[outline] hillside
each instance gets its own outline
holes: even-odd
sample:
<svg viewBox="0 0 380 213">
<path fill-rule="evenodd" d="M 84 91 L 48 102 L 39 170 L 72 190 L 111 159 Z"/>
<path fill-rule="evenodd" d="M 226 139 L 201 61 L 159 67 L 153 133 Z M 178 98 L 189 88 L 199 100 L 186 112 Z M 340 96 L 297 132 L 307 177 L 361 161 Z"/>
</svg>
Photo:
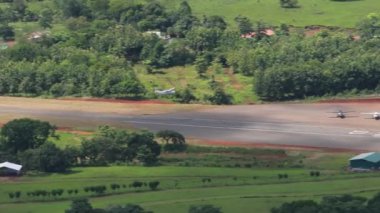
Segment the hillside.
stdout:
<svg viewBox="0 0 380 213">
<path fill-rule="evenodd" d="M 245 104 L 260 101 L 278 101 L 330 96 L 370 94 L 379 90 L 378 42 L 380 14 L 372 14 L 379 7 L 373 0 L 340 2 L 323 0 L 301 1 L 293 8 L 282 8 L 277 0 L 259 1 L 197 1 L 133 1 L 109 0 L 87 1 L 82 0 L 30 1 L 17 0 L 12 3 L 0 3 L 2 14 L 0 35 L 8 45 L 1 44 L 1 62 L 3 78 L 1 84 L 0 95 L 58 97 L 66 96 L 147 99 L 163 98 L 182 103 L 235 104 Z M 175 87 L 176 95 L 162 96 L 156 94 L 155 89 L 166 89 Z M 320 25 L 337 26 L 332 28 L 305 30 L 304 25 Z M 357 25 L 357 29 L 345 29 Z"/>
</svg>

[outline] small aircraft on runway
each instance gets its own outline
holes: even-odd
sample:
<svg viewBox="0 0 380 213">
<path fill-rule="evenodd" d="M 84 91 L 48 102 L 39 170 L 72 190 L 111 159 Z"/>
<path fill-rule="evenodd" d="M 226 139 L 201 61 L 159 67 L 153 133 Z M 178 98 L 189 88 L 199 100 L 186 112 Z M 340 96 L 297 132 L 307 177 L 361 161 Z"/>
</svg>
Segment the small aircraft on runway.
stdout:
<svg viewBox="0 0 380 213">
<path fill-rule="evenodd" d="M 372 117 L 371 118 L 367 118 L 367 119 L 371 119 L 380 120 L 380 112 L 371 112 L 369 113 L 360 113 L 363 114 L 372 115 Z"/>
<path fill-rule="evenodd" d="M 175 88 L 171 88 L 166 90 L 159 90 L 155 88 L 154 91 L 155 94 L 160 95 L 168 95 L 175 94 Z"/>
<path fill-rule="evenodd" d="M 337 110 L 339 111 L 331 112 L 327 112 L 330 113 L 334 113 L 337 115 L 334 117 L 329 117 L 332 118 L 339 118 L 343 119 L 349 117 L 356 117 L 354 116 L 348 116 L 347 113 L 355 112 L 353 111 L 347 111 Z M 380 117 L 380 114 L 379 115 Z"/>
</svg>

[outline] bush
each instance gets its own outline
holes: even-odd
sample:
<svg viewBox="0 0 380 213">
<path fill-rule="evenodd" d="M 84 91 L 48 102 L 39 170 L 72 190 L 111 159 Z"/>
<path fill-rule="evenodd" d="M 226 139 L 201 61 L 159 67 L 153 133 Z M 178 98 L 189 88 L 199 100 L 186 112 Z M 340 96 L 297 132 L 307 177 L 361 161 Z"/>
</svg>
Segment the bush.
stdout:
<svg viewBox="0 0 380 213">
<path fill-rule="evenodd" d="M 217 88 L 212 96 L 208 96 L 205 98 L 213 104 L 220 105 L 228 105 L 232 104 L 232 96 L 225 93 L 223 89 L 221 88 Z"/>
<path fill-rule="evenodd" d="M 143 182 L 139 181 L 134 181 L 131 185 L 132 187 L 137 188 L 141 188 L 143 186 Z"/>
<path fill-rule="evenodd" d="M 208 204 L 208 205 L 191 206 L 190 207 L 188 211 L 188 213 L 221 213 L 222 211 L 221 212 L 220 208 Z"/>
<path fill-rule="evenodd" d="M 153 182 L 149 182 L 149 186 L 151 190 L 156 190 L 158 186 L 160 183 L 159 181 L 151 181 Z"/>
</svg>

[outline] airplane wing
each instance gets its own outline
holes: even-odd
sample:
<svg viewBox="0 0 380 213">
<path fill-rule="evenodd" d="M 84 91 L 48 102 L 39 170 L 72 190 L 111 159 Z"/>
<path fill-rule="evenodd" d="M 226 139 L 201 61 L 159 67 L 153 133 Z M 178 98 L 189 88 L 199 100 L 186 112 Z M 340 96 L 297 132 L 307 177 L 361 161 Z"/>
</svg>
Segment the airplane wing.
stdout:
<svg viewBox="0 0 380 213">
<path fill-rule="evenodd" d="M 171 92 L 175 90 L 175 88 L 171 88 L 163 91 L 167 92 Z"/>
<path fill-rule="evenodd" d="M 380 113 L 374 112 L 370 112 L 366 113 L 360 113 L 362 114 L 366 114 L 371 115 L 378 114 Z"/>
</svg>

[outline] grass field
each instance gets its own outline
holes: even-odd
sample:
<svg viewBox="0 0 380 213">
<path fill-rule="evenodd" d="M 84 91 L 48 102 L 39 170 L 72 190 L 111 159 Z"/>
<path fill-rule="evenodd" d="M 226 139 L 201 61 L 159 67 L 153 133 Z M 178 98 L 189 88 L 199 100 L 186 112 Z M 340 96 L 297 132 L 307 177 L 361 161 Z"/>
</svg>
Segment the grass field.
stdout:
<svg viewBox="0 0 380 213">
<path fill-rule="evenodd" d="M 272 206 L 276 206 L 285 201 L 290 200 L 307 198 L 312 199 L 318 199 L 322 196 L 327 195 L 348 193 L 353 194 L 365 193 L 369 195 L 380 191 L 378 174 L 335 174 L 323 175 L 319 178 L 309 177 L 308 170 L 298 169 L 252 169 L 188 167 L 154 167 L 150 168 L 117 166 L 111 167 L 81 168 L 74 169 L 72 174 L 60 175 L 56 174 L 47 176 L 33 177 L 23 177 L 17 180 L 9 181 L 2 184 L 0 190 L 0 208 L 5 212 L 61 212 L 69 206 L 69 200 L 47 202 L 40 202 L 33 198 L 19 199 L 24 203 L 11 203 L 6 192 L 18 190 L 24 192 L 39 189 L 54 189 L 58 188 L 69 189 L 76 188 L 80 189 L 78 196 L 88 196 L 81 187 L 101 184 L 120 183 L 128 184 L 134 180 L 146 181 L 157 180 L 161 182 L 159 190 L 153 192 L 143 188 L 137 192 L 133 189 L 128 188 L 120 191 L 113 195 L 90 198 L 95 207 L 104 207 L 111 204 L 137 203 L 155 212 L 185 212 L 190 204 L 210 203 L 222 207 L 224 212 L 233 212 L 234 209 L 239 208 L 239 212 L 250 212 L 254 209 L 261 210 L 259 212 L 268 212 Z M 286 180 L 278 180 L 277 174 L 286 172 L 290 177 Z M 200 178 L 207 177 L 212 179 L 212 183 L 202 183 Z M 67 194 L 62 197 L 67 200 Z M 256 179 L 251 178 L 256 175 Z M 174 183 L 178 184 L 175 188 Z"/>
<path fill-rule="evenodd" d="M 253 21 L 263 21 L 270 24 L 277 25 L 283 23 L 297 26 L 320 25 L 346 27 L 353 27 L 369 13 L 376 13 L 380 11 L 380 5 L 378 0 L 367 0 L 349 1 L 343 2 L 327 0 L 298 0 L 300 8 L 290 9 L 284 9 L 279 6 L 279 0 L 187 0 L 197 16 L 201 17 L 204 15 L 220 15 L 225 17 L 229 23 L 233 23 L 233 19 L 240 14 L 248 17 Z M 173 8 L 178 6 L 181 0 L 159 0 L 163 3 Z"/>
<path fill-rule="evenodd" d="M 175 212 L 186 212 L 190 205 L 211 204 L 221 207 L 224 212 L 247 212 L 269 212 L 271 208 L 287 201 L 302 199 L 312 199 L 317 200 L 326 195 L 335 195 L 348 193 L 369 196 L 380 191 L 380 181 L 378 173 L 347 173 L 344 168 L 347 164 L 347 158 L 353 154 L 347 153 L 329 153 L 312 151 L 288 150 L 286 155 L 298 159 L 301 155 L 304 162 L 304 168 L 275 168 L 255 167 L 249 168 L 168 166 L 164 165 L 157 167 L 123 166 L 114 165 L 107 167 L 81 167 L 73 168 L 71 172 L 66 174 L 31 174 L 15 179 L 0 179 L 0 206 L 1 212 L 62 212 L 69 207 L 70 200 L 76 197 L 89 197 L 94 206 L 103 208 L 111 204 L 137 203 L 147 209 L 158 213 Z M 193 147 L 185 154 L 190 158 L 202 152 L 221 156 L 227 154 L 234 156 L 235 161 L 245 155 L 248 157 L 284 153 L 278 150 L 208 147 Z M 61 139 L 52 141 L 62 147 L 67 145 L 78 146 L 83 137 L 90 137 L 81 132 L 75 133 L 71 130 L 67 131 L 62 130 L 57 132 Z M 49 190 L 60 189 L 66 190 L 60 198 L 47 197 L 28 197 L 26 193 L 38 190 Z M 160 181 L 160 185 L 157 191 L 151 191 L 146 185 L 138 189 L 128 186 L 135 181 L 149 182 L 154 181 Z M 84 187 L 102 185 L 107 186 L 107 191 L 100 196 L 90 192 L 85 192 Z M 8 192 L 22 191 L 20 199 L 9 199 Z M 320 170 L 322 176 L 316 177 L 310 177 L 310 171 Z M 110 185 L 114 183 L 126 186 L 116 190 L 111 190 Z M 78 189 L 79 193 L 75 195 L 66 192 L 71 189 Z M 279 179 L 278 174 L 287 174 L 289 178 Z M 202 181 L 206 178 L 212 180 L 209 182 Z M 162 158 L 168 158 L 167 154 L 163 154 Z M 215 163 L 221 158 L 214 158 Z"/>
</svg>

